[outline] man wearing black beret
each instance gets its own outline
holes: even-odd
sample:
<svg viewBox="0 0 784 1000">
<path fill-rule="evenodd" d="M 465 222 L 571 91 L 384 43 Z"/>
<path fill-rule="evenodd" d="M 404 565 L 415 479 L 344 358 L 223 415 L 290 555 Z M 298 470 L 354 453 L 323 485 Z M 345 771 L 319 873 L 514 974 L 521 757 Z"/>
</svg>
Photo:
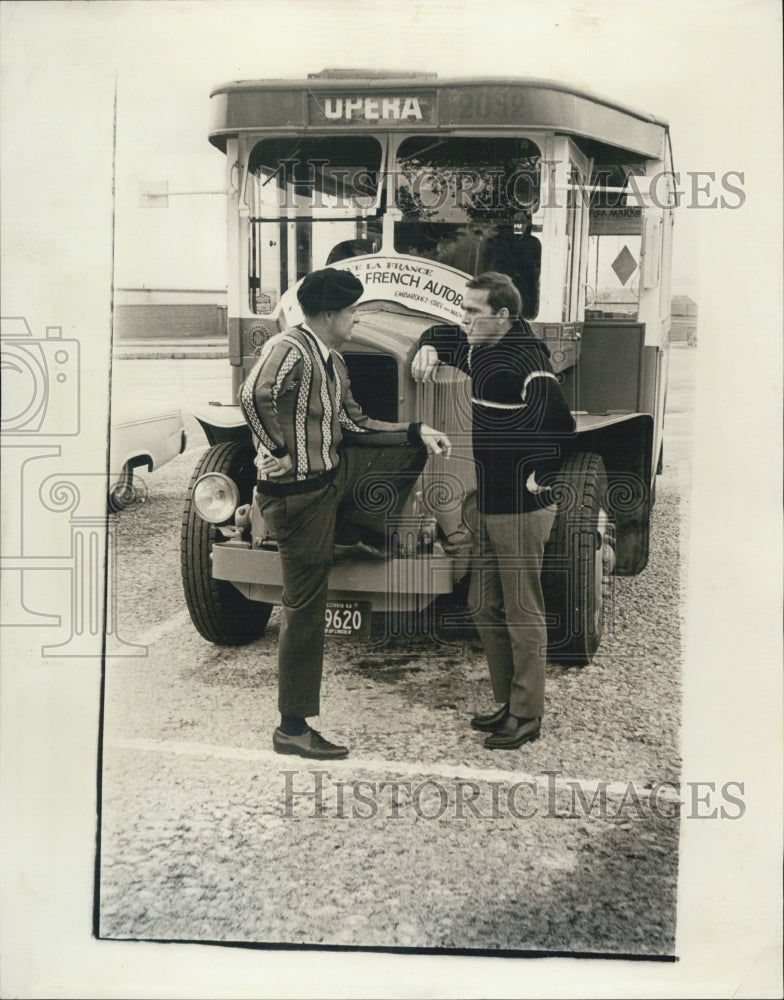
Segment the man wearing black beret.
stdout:
<svg viewBox="0 0 784 1000">
<path fill-rule="evenodd" d="M 306 276 L 296 293 L 306 321 L 270 339 L 240 390 L 240 402 L 257 444 L 258 482 L 256 496 L 263 517 L 278 544 L 283 580 L 283 610 L 278 659 L 278 705 L 282 720 L 272 735 L 276 752 L 318 759 L 346 757 L 348 748 L 330 743 L 308 725 L 306 718 L 319 715 L 327 584 L 332 564 L 336 517 L 351 505 L 357 483 L 371 475 L 396 488 L 396 500 L 388 516 L 400 511 L 430 453 L 450 455 L 449 438 L 425 424 L 404 424 L 374 420 L 365 415 L 351 395 L 345 362 L 337 348 L 351 337 L 357 301 L 363 293 L 363 284 L 349 272 L 329 267 Z"/>
</svg>

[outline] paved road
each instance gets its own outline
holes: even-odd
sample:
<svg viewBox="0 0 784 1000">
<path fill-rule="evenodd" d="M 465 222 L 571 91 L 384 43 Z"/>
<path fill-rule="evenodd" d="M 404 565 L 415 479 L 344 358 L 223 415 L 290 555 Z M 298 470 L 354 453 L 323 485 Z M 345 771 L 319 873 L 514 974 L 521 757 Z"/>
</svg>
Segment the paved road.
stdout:
<svg viewBox="0 0 784 1000">
<path fill-rule="evenodd" d="M 694 386 L 696 377 L 698 353 L 696 348 L 689 347 L 684 344 L 672 344 L 670 350 L 670 359 L 665 420 L 665 461 L 672 466 L 678 466 L 686 473 L 691 467 Z"/>
</svg>

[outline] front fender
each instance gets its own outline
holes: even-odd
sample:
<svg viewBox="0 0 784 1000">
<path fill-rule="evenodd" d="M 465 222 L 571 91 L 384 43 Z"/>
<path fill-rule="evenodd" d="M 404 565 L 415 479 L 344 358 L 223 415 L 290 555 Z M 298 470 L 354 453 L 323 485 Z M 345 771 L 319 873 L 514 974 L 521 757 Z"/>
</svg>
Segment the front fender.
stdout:
<svg viewBox="0 0 784 1000">
<path fill-rule="evenodd" d="M 252 443 L 252 436 L 239 405 L 212 402 L 205 405 L 191 406 L 191 412 L 202 428 L 210 445 L 220 444 L 229 441 L 235 441 L 241 443 Z"/>
</svg>

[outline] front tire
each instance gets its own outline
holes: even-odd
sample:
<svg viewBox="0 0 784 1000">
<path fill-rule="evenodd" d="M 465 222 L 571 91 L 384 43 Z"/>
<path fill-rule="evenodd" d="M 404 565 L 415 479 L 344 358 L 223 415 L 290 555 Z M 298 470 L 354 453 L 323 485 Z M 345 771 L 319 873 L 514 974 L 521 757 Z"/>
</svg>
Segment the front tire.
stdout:
<svg viewBox="0 0 784 1000">
<path fill-rule="evenodd" d="M 577 452 L 568 457 L 562 468 L 556 490 L 560 507 L 545 551 L 542 580 L 548 623 L 548 659 L 552 662 L 581 666 L 590 663 L 599 646 L 603 632 L 604 600 L 607 578 L 614 568 L 614 534 L 613 525 L 604 506 L 608 480 L 602 458 L 595 453 Z"/>
<path fill-rule="evenodd" d="M 251 503 L 256 476 L 253 450 L 250 445 L 236 442 L 226 442 L 209 447 L 195 468 L 187 494 L 181 529 L 181 570 L 185 598 L 194 626 L 205 639 L 218 645 L 243 645 L 264 634 L 272 609 L 272 604 L 247 600 L 229 581 L 215 580 L 212 576 L 211 552 L 214 541 L 222 539 L 215 526 L 203 520 L 197 513 L 192 501 L 194 486 L 199 477 L 209 472 L 218 472 L 229 476 L 239 488 L 241 503 Z"/>
</svg>

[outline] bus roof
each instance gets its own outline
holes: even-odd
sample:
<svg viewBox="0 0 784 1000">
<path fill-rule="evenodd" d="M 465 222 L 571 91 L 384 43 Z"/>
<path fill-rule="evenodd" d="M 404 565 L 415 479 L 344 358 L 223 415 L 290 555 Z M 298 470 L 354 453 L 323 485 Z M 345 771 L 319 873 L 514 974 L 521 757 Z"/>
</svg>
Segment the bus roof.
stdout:
<svg viewBox="0 0 784 1000">
<path fill-rule="evenodd" d="M 326 70 L 307 79 L 234 81 L 213 89 L 213 121 L 209 136 L 212 143 L 225 152 L 227 137 L 249 132 L 362 131 L 370 128 L 437 132 L 468 128 L 473 130 L 515 126 L 540 131 L 554 131 L 635 152 L 647 158 L 661 158 L 667 121 L 561 82 L 534 78 L 506 78 L 494 77 L 437 79 L 431 74 L 395 74 L 361 70 Z"/>
</svg>

